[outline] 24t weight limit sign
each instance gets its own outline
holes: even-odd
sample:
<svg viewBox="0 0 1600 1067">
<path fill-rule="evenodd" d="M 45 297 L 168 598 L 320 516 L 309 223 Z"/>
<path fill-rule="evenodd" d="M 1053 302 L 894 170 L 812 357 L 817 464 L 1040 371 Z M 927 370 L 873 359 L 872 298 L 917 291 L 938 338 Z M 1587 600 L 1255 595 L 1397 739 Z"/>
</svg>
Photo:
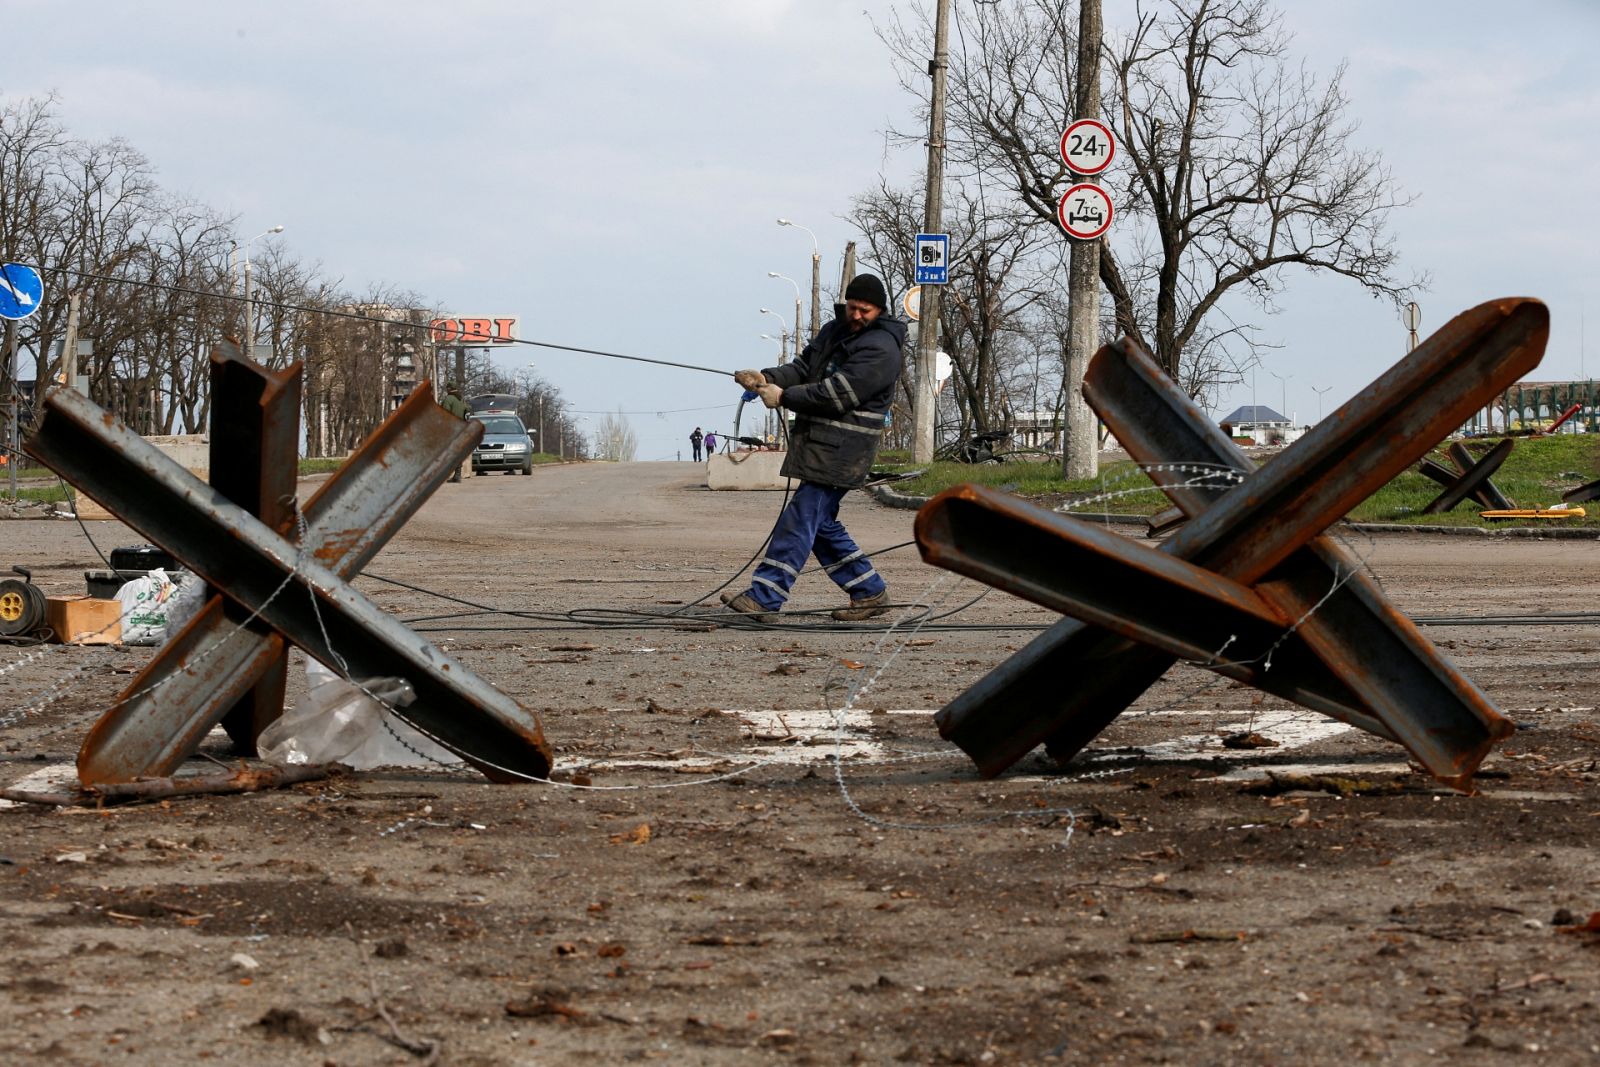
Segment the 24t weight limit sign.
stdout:
<svg viewBox="0 0 1600 1067">
<path fill-rule="evenodd" d="M 1080 119 L 1070 124 L 1062 135 L 1060 146 L 1062 159 L 1073 172 L 1082 175 L 1096 175 L 1102 173 L 1112 162 L 1115 152 L 1115 140 L 1109 127 L 1095 119 Z"/>
</svg>

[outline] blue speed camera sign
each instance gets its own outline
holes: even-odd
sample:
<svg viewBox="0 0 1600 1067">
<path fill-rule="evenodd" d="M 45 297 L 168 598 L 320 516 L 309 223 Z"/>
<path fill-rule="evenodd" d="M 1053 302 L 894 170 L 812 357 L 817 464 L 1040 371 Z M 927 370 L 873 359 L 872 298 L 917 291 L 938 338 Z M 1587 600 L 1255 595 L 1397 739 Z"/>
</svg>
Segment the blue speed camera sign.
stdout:
<svg viewBox="0 0 1600 1067">
<path fill-rule="evenodd" d="M 915 241 L 915 283 L 942 285 L 948 283 L 948 266 L 949 234 L 917 234 Z"/>
<path fill-rule="evenodd" d="M 19 264 L 7 263 L 0 266 L 0 318 L 15 320 L 24 319 L 36 313 L 42 301 L 43 285 L 41 276 L 35 268 Z"/>
</svg>

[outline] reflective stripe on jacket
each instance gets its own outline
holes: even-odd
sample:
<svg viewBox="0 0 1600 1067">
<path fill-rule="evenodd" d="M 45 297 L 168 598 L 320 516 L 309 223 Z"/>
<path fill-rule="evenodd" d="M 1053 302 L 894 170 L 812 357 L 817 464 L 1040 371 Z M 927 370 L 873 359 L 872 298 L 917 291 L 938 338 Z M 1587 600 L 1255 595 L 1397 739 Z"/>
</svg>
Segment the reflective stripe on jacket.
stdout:
<svg viewBox="0 0 1600 1067">
<path fill-rule="evenodd" d="M 878 450 L 896 384 L 902 368 L 906 324 L 885 312 L 858 333 L 851 333 L 841 309 L 836 309 L 836 318 L 824 326 L 795 362 L 762 371 L 767 380 L 783 388 L 782 407 L 795 412 L 789 450 L 781 471 L 784 476 L 833 487 L 856 488 L 865 483 Z"/>
</svg>

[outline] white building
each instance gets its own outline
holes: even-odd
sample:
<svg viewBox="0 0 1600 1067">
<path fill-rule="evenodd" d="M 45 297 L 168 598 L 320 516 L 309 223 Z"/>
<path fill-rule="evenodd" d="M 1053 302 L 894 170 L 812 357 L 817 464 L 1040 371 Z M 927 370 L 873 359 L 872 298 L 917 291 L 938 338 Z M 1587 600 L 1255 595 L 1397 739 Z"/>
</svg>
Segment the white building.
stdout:
<svg viewBox="0 0 1600 1067">
<path fill-rule="evenodd" d="M 1290 419 L 1270 408 L 1262 405 L 1248 405 L 1239 408 L 1219 423 L 1233 438 L 1247 438 L 1257 445 L 1288 445 L 1304 434 L 1304 428 L 1294 427 Z"/>
</svg>

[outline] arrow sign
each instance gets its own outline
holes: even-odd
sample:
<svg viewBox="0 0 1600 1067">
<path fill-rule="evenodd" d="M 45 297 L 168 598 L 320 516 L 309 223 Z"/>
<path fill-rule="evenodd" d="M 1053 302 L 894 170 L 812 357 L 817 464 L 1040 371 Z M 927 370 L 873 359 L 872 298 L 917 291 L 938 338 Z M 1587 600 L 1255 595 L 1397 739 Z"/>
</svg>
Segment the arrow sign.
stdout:
<svg viewBox="0 0 1600 1067">
<path fill-rule="evenodd" d="M 15 320 L 27 318 L 38 311 L 43 293 L 43 283 L 39 272 L 33 267 L 12 263 L 0 265 L 0 318 Z"/>
</svg>

